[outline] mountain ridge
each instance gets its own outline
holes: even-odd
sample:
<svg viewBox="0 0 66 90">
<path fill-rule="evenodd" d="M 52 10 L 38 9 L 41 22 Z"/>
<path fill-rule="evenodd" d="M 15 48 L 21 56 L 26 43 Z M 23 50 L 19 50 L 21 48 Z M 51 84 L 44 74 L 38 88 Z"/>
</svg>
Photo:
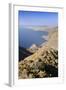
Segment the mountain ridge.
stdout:
<svg viewBox="0 0 66 90">
<path fill-rule="evenodd" d="M 33 54 L 25 58 L 23 59 L 25 60 L 21 60 L 19 63 L 19 79 L 35 78 L 39 78 L 52 77 L 58 77 L 58 39 L 57 41 L 58 37 L 58 30 L 56 30 L 52 31 L 49 35 L 49 37 L 48 41 L 44 46 L 43 44 L 41 48 L 37 48 L 39 49 Z"/>
</svg>

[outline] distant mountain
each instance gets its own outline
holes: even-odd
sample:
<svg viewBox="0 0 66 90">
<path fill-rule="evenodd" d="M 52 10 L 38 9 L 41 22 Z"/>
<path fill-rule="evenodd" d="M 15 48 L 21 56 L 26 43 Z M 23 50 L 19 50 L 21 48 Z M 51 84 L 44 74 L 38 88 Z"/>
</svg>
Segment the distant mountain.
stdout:
<svg viewBox="0 0 66 90">
<path fill-rule="evenodd" d="M 50 27 L 46 25 L 42 25 L 41 27 L 41 25 L 37 26 L 33 25 L 34 26 L 27 25 L 22 27 L 24 28 L 31 29 L 37 31 L 50 31 L 55 29 L 59 27 L 55 26 Z"/>
<path fill-rule="evenodd" d="M 28 29 L 32 29 L 36 31 L 43 31 L 48 29 L 50 27 L 46 26 L 42 26 L 38 25 L 40 26 L 27 26 Z"/>
<path fill-rule="evenodd" d="M 19 47 L 19 61 L 20 61 L 27 57 L 28 56 L 32 55 L 33 54 L 24 48 L 23 47 Z"/>
</svg>

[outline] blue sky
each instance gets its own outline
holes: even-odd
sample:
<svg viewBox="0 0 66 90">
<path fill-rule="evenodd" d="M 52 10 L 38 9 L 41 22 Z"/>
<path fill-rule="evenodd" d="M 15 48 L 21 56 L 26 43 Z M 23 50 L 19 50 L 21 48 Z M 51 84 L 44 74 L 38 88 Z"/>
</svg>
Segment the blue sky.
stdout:
<svg viewBox="0 0 66 90">
<path fill-rule="evenodd" d="M 43 25 L 50 26 L 57 26 L 58 24 L 58 13 L 56 12 L 42 12 L 28 11 L 19 11 L 18 17 L 19 21 L 19 26 L 21 27 L 25 25 L 29 25 L 34 26 L 32 25 L 40 26 L 38 25 L 43 26 Z"/>
</svg>

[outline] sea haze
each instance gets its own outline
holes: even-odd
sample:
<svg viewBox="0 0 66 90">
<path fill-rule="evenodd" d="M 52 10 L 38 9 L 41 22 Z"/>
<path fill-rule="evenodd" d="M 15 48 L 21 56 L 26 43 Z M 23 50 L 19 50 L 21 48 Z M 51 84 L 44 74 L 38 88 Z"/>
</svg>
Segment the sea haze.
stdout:
<svg viewBox="0 0 66 90">
<path fill-rule="evenodd" d="M 33 30 L 34 29 L 29 29 L 26 27 L 27 28 L 21 27 L 23 28 L 19 28 L 19 46 L 21 47 L 28 48 L 32 46 L 34 44 L 38 45 L 39 46 L 43 43 L 47 41 L 43 38 L 41 37 L 43 36 L 47 36 L 48 34 L 48 32 L 46 31 L 39 31 L 41 30 L 37 31 Z"/>
</svg>

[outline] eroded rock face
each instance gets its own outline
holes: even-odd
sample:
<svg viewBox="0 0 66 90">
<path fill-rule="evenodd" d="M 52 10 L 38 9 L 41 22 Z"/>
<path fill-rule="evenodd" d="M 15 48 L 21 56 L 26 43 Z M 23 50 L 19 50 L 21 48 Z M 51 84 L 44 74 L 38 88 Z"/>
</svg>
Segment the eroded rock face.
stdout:
<svg viewBox="0 0 66 90">
<path fill-rule="evenodd" d="M 20 63 L 19 61 L 19 79 L 23 79 L 26 78 L 24 79 L 29 78 L 38 78 L 51 77 L 58 77 L 58 50 L 56 50 L 52 48 L 48 48 L 48 49 L 42 52 L 42 54 L 38 54 L 37 52 L 37 55 L 40 55 L 36 57 L 38 58 L 32 57 L 34 58 L 29 57 L 31 58 L 26 58 L 26 59 L 21 61 Z"/>
<path fill-rule="evenodd" d="M 32 48 L 34 50 L 36 50 L 34 53 L 29 56 L 28 56 L 19 62 L 19 69 L 18 67 L 19 73 L 19 79 L 34 78 L 38 78 L 53 77 L 58 77 L 58 28 L 54 28 L 56 29 L 52 31 L 49 36 L 49 39 L 46 44 L 43 44 L 40 48 L 39 47 L 37 51 L 36 48 L 37 48 L 34 44 Z"/>
</svg>

